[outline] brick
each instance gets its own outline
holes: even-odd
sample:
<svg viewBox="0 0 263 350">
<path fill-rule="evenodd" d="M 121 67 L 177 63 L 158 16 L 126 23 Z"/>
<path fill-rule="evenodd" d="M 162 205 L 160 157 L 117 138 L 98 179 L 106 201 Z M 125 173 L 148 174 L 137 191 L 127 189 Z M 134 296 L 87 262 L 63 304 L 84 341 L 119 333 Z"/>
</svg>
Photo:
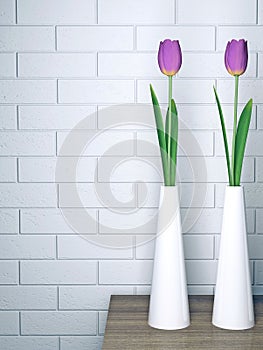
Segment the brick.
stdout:
<svg viewBox="0 0 263 350">
<path fill-rule="evenodd" d="M 29 51 L 55 51 L 55 31 L 54 27 L 42 26 L 6 26 L 0 28 L 0 34 L 1 40 L 0 47 L 0 51 L 5 51 L 9 52 L 16 51 L 22 52 Z"/>
<path fill-rule="evenodd" d="M 179 0 L 177 6 L 177 20 L 179 24 L 215 24 L 256 24 L 256 17 L 257 5 L 255 0 L 248 3 L 244 3 L 241 7 L 238 0 L 234 0 L 227 4 L 227 12 L 226 9 L 226 3 L 222 2 L 214 3 L 208 0 L 204 0 L 201 7 L 193 0 Z"/>
<path fill-rule="evenodd" d="M 101 209 L 99 212 L 99 233 L 108 233 L 125 235 L 132 234 L 142 234 L 155 233 L 156 229 L 157 217 L 158 211 L 155 209 L 140 209 L 136 211 L 128 212 L 124 210 L 119 209 L 117 213 L 109 209 Z"/>
<path fill-rule="evenodd" d="M 56 244 L 55 237 L 41 236 L 0 236 L 0 255 L 1 259 L 34 259 L 38 258 L 45 259 L 50 259 L 55 258 L 56 254 Z"/>
<path fill-rule="evenodd" d="M 259 105 L 257 107 L 257 128 L 259 129 L 263 129 L 263 106 Z"/>
<path fill-rule="evenodd" d="M 40 337 L 35 337 L 37 336 L 32 337 L 28 336 L 24 337 L 18 336 L 20 337 L 8 336 L 3 336 L 1 337 L 0 338 L 0 344 L 1 350 L 11 350 L 9 349 L 16 350 L 26 349 L 29 350 L 58 350 L 58 339 L 55 337 L 46 337 L 48 336 Z"/>
<path fill-rule="evenodd" d="M 60 287 L 59 296 L 59 308 L 66 310 L 77 310 L 88 309 L 92 310 L 96 309 L 100 310 L 102 309 L 107 310 L 109 306 L 109 303 L 111 295 L 122 295 L 126 294 L 129 295 L 133 294 L 133 287 L 122 287 L 92 286 L 81 286 L 73 287 Z"/>
<path fill-rule="evenodd" d="M 189 287 L 188 285 L 188 295 L 214 295 L 214 287 L 212 286 L 201 286 L 203 285 L 198 286 L 194 286 L 190 285 Z"/>
<path fill-rule="evenodd" d="M 108 312 L 106 311 L 103 311 L 99 312 L 99 333 L 100 335 L 104 335 L 107 321 Z"/>
<path fill-rule="evenodd" d="M 248 42 L 249 50 L 256 51 L 262 51 L 263 47 L 262 39 L 261 41 L 260 38 L 263 34 L 263 26 L 219 26 L 217 30 L 217 50 L 224 51 L 226 47 L 228 41 L 232 38 L 245 38 Z"/>
<path fill-rule="evenodd" d="M 150 295 L 151 293 L 151 286 L 137 286 L 136 288 L 135 286 L 136 291 L 136 295 Z"/>
<path fill-rule="evenodd" d="M 179 75 L 180 77 L 191 78 L 220 78 L 230 77 L 226 69 L 224 63 L 224 54 L 220 52 L 221 53 L 184 53 L 184 60 Z M 256 54 L 250 54 L 249 58 L 248 67 L 246 73 L 246 77 L 256 77 L 257 67 Z"/>
<path fill-rule="evenodd" d="M 0 56 L 0 76 L 1 78 L 10 77 L 15 77 L 16 73 L 16 59 L 15 54 L 7 53 L 1 53 Z M 0 19 L 1 21 L 1 16 Z"/>
<path fill-rule="evenodd" d="M 28 54 L 19 54 L 18 59 L 18 77 L 59 77 L 63 78 L 72 77 L 94 77 L 96 73 L 96 59 L 95 54 L 87 53 L 89 54 L 71 53 L 34 53 Z"/>
<path fill-rule="evenodd" d="M 0 182 L 16 182 L 17 176 L 16 159 L 14 158 L 0 158 L 0 170 L 1 168 L 0 177 Z"/>
<path fill-rule="evenodd" d="M 130 80 L 68 80 L 59 80 L 59 102 L 62 103 L 129 103 L 134 102 L 134 82 Z"/>
<path fill-rule="evenodd" d="M 214 241 L 212 236 L 204 235 L 206 236 L 196 235 L 186 235 L 183 237 L 184 241 L 184 249 L 185 259 L 213 259 L 213 247 Z M 153 259 L 154 255 L 155 236 L 136 236 L 136 259 Z"/>
<path fill-rule="evenodd" d="M 263 154 L 260 152 L 263 147 L 263 131 L 258 131 L 251 130 L 248 134 L 247 142 L 245 150 L 245 156 L 260 156 Z M 225 154 L 224 149 L 223 138 L 221 134 L 217 134 L 216 137 L 216 146 L 215 144 L 216 155 L 220 155 L 221 156 Z M 230 134 L 228 139 L 230 140 Z M 231 135 L 231 139 L 232 141 L 232 137 Z"/>
<path fill-rule="evenodd" d="M 77 236 L 63 236 L 58 238 L 58 255 L 60 259 L 131 259 L 133 256 L 133 252 L 132 248 L 133 246 L 132 237 L 120 236 L 122 235 L 114 236 L 96 236 L 92 237 L 85 236 L 85 238 L 81 236 L 75 235 Z"/>
<path fill-rule="evenodd" d="M 22 261 L 21 264 L 21 284 L 48 284 L 50 285 L 55 284 L 92 284 L 96 283 L 96 262 L 86 261 Z"/>
<path fill-rule="evenodd" d="M 121 155 L 132 155 L 134 152 L 134 136 L 132 132 L 126 131 L 106 131 L 101 132 L 93 131 L 73 131 L 69 133 L 63 132 L 58 132 L 57 138 L 57 142 L 58 154 L 61 156 L 98 156 Z"/>
<path fill-rule="evenodd" d="M 248 238 L 249 257 L 251 259 L 262 259 L 263 240 L 263 236 L 255 235 L 249 235 Z"/>
<path fill-rule="evenodd" d="M 173 83 L 173 87 L 175 99 L 177 103 L 214 103 L 213 89 L 214 81 L 212 80 L 184 80 L 174 79 Z M 166 103 L 168 99 L 167 92 L 167 80 L 154 80 L 138 80 L 137 87 L 137 102 L 142 103 L 151 103 L 149 86 L 151 83 L 158 97 L 160 103 Z"/>
<path fill-rule="evenodd" d="M 193 156 L 213 156 L 213 133 L 209 132 L 191 131 L 182 131 L 178 137 L 178 156 L 184 156 L 182 155 Z M 157 134 L 156 131 L 138 131 L 137 134 L 137 155 L 142 156 L 159 156 L 160 152 Z"/>
<path fill-rule="evenodd" d="M 18 207 L 16 208 L 25 207 L 56 207 L 56 186 L 49 184 L 27 184 L 15 183 L 13 184 L 0 184 L 0 190 L 1 194 L 0 201 L 0 207 Z"/>
<path fill-rule="evenodd" d="M 19 314 L 18 312 L 6 311 L 4 312 L 0 312 L 0 335 L 18 335 L 19 333 Z"/>
<path fill-rule="evenodd" d="M 258 13 L 259 23 L 262 24 L 263 24 L 263 5 L 262 7 L 263 3 L 262 0 L 259 0 L 258 5 Z"/>
<path fill-rule="evenodd" d="M 263 209 L 257 209 L 256 212 L 256 233 L 263 233 Z"/>
<path fill-rule="evenodd" d="M 217 263 L 215 260 L 207 261 L 186 261 L 186 271 L 188 284 L 200 285 L 205 284 L 215 284 L 216 282 L 216 277 Z"/>
<path fill-rule="evenodd" d="M 180 195 L 180 208 L 207 207 L 214 207 L 214 184 L 205 184 L 197 183 L 193 184 L 187 183 L 182 183 L 179 185 Z M 159 203 L 160 189 L 160 184 L 147 183 L 147 193 L 145 193 L 145 189 L 144 184 L 138 183 L 138 207 L 158 207 Z"/>
<path fill-rule="evenodd" d="M 101 26 L 97 25 L 95 26 L 61 26 L 57 27 L 57 47 L 58 51 L 114 51 L 133 50 L 133 26 Z"/>
<path fill-rule="evenodd" d="M 141 285 L 139 284 L 147 284 L 151 283 L 152 273 L 152 262 L 147 260 L 146 261 L 140 260 L 142 261 L 99 261 L 99 284 L 135 284 Z"/>
<path fill-rule="evenodd" d="M 14 209 L 0 209 L 0 233 L 9 234 L 14 234 L 18 233 L 19 226 L 19 222 L 18 215 L 19 215 L 18 210 Z"/>
<path fill-rule="evenodd" d="M 145 51 L 145 50 L 156 51 L 158 50 L 160 39 L 162 40 L 165 38 L 176 38 L 180 40 L 180 45 L 184 51 L 213 51 L 215 47 L 215 28 L 211 26 L 182 26 L 175 25 L 173 26 L 137 26 L 137 49 Z"/>
<path fill-rule="evenodd" d="M 263 207 L 263 184 L 257 183 L 259 184 L 253 183 L 254 184 L 247 184 L 244 186 L 245 192 L 245 197 L 246 207 Z"/>
<path fill-rule="evenodd" d="M 110 4 L 107 0 L 100 0 L 98 8 L 98 20 L 99 24 L 103 23 L 108 24 L 108 23 L 113 24 L 117 23 L 122 24 L 167 24 L 174 23 L 174 15 L 175 11 L 174 6 L 174 2 L 171 0 L 165 0 L 161 3 L 156 0 L 146 0 L 142 2 L 138 0 L 126 0 L 124 4 L 121 0 L 111 0 Z M 144 15 L 147 13 L 147 16 Z"/>
<path fill-rule="evenodd" d="M 102 77 L 131 77 L 156 76 L 160 76 L 160 70 L 159 70 L 155 53 L 109 53 L 99 53 L 98 58 L 98 75 Z"/>
<path fill-rule="evenodd" d="M 262 295 L 263 291 L 263 286 L 252 286 L 252 294 L 255 295 Z"/>
<path fill-rule="evenodd" d="M 0 143 L 0 156 L 25 156 L 30 155 L 34 156 L 55 155 L 55 134 L 48 132 L 27 132 L 19 131 L 15 132 L 7 131 L 2 133 Z"/>
<path fill-rule="evenodd" d="M 111 184 L 107 183 L 96 183 L 92 184 L 59 184 L 59 207 L 81 207 L 79 208 L 87 207 L 101 207 L 99 208 L 108 207 L 112 208 L 117 207 L 125 207 L 132 208 L 136 206 L 135 189 L 134 184 L 119 184 L 115 183 Z"/>
<path fill-rule="evenodd" d="M 257 284 L 262 285 L 263 283 L 263 261 L 256 261 L 255 264 L 255 284 Z"/>
<path fill-rule="evenodd" d="M 2 0 L 0 4 L 0 23 L 1 25 L 6 24 L 15 24 L 15 1 L 13 0 Z"/>
<path fill-rule="evenodd" d="M 96 19 L 95 15 L 96 11 L 95 4 L 96 4 L 94 0 L 78 0 L 77 4 L 74 0 L 63 0 L 63 7 L 60 0 L 51 0 L 39 1 L 37 2 L 33 0 L 18 0 L 18 23 L 21 24 L 73 24 L 80 23 L 91 24 L 96 23 Z"/>
<path fill-rule="evenodd" d="M 3 133 L 2 132 L 0 144 L 1 148 L 0 153 L 1 156 L 29 156 L 27 155 L 36 156 L 45 156 L 54 155 L 56 146 L 55 141 L 55 134 L 51 132 L 40 132 L 36 131 L 32 132 L 20 131 L 15 132 L 11 131 L 7 131 Z"/>
<path fill-rule="evenodd" d="M 218 182 L 228 182 L 227 167 L 225 157 L 208 157 L 204 158 L 198 157 L 181 157 L 179 162 L 178 160 L 178 182 L 211 182 L 213 183 Z M 254 158 L 245 157 L 242 173 L 241 182 L 254 182 Z"/>
<path fill-rule="evenodd" d="M 35 129 L 54 130 L 63 130 L 67 129 L 72 130 L 74 127 L 74 130 L 79 129 L 95 129 L 96 117 L 95 115 L 96 111 L 95 107 L 91 106 L 67 106 L 53 105 L 51 106 L 19 106 L 19 128 L 29 130 Z"/>
<path fill-rule="evenodd" d="M 259 182 L 263 182 L 263 158 L 261 157 L 257 157 L 256 160 L 256 181 Z"/>
<path fill-rule="evenodd" d="M 181 210 L 182 218 L 182 228 L 184 233 L 189 233 L 194 234 L 198 233 L 202 234 L 206 234 L 219 233 L 221 229 L 222 211 L 221 209 L 209 208 L 192 208 L 188 210 L 184 209 Z"/>
<path fill-rule="evenodd" d="M 14 310 L 18 309 L 21 310 L 25 309 L 29 310 L 50 309 L 56 309 L 57 301 L 57 289 L 54 287 L 48 287 L 26 286 L 2 286 L 0 289 L 0 309 Z"/>
<path fill-rule="evenodd" d="M 18 262 L 14 261 L 0 261 L 0 283 L 1 285 L 8 284 L 17 284 L 18 282 Z M 1 239 L 1 235 L 0 237 Z M 1 321 L 0 323 L 1 325 Z"/>
<path fill-rule="evenodd" d="M 189 236 L 191 235 L 186 235 L 185 237 L 184 235 L 184 240 L 185 258 L 188 259 L 206 259 L 204 260 L 213 259 L 214 257 L 214 237 L 211 235 L 207 235 L 203 236 L 199 235 L 200 236 L 196 235 Z"/>
<path fill-rule="evenodd" d="M 96 335 L 96 312 L 72 312 L 66 311 L 54 312 L 50 311 L 48 312 L 22 312 L 21 319 L 21 329 L 22 335 L 28 335 L 32 334 L 37 335 L 58 335 L 56 334 L 65 335 Z"/>
<path fill-rule="evenodd" d="M 21 229 L 22 233 L 33 234 L 71 234 L 75 233 L 76 228 L 80 230 L 76 231 L 82 234 L 92 233 L 96 233 L 96 210 L 85 210 L 85 213 L 83 215 L 83 210 L 75 209 L 63 209 L 63 213 L 60 209 L 31 209 L 27 210 L 21 210 Z M 73 226 L 77 222 L 80 226 Z"/>
<path fill-rule="evenodd" d="M 101 157 L 98 164 L 98 178 L 99 182 L 119 182 L 137 182 L 141 181 L 150 182 L 162 182 L 162 176 L 161 163 L 160 158 L 154 157 L 145 158 L 147 157 L 136 158 L 134 157 L 129 158 L 119 157 Z"/>
<path fill-rule="evenodd" d="M 51 80 L 0 80 L 0 103 L 55 103 L 57 98 L 56 86 L 56 82 Z"/>
<path fill-rule="evenodd" d="M 102 348 L 103 338 L 104 337 L 92 336 L 77 336 L 71 337 L 63 336 L 60 338 L 61 350 L 70 350 L 74 349 L 83 350 L 97 350 Z"/>
<path fill-rule="evenodd" d="M 83 157 L 79 158 L 69 157 L 60 158 L 50 157 L 42 157 L 38 158 L 34 157 L 28 157 L 24 158 L 19 158 L 19 182 L 57 182 L 61 183 L 66 182 L 93 182 L 95 178 L 96 174 L 96 170 L 97 162 L 96 158 L 88 157 Z"/>
<path fill-rule="evenodd" d="M 0 106 L 0 130 L 11 130 L 16 129 L 17 125 L 16 108 L 16 106 Z"/>
<path fill-rule="evenodd" d="M 146 129 L 153 128 L 155 123 L 154 119 L 153 110 L 152 106 L 148 104 L 125 104 L 121 105 L 111 105 L 113 106 L 102 105 L 98 107 L 98 125 L 99 129 L 112 129 L 110 128 L 119 129 L 136 129 L 134 130 L 142 129 Z"/>
<path fill-rule="evenodd" d="M 262 66 L 263 60 L 263 54 L 260 54 L 259 52 L 258 57 L 258 76 L 262 78 L 263 76 L 263 70 Z M 262 110 L 262 106 L 260 106 L 261 108 Z"/>
</svg>

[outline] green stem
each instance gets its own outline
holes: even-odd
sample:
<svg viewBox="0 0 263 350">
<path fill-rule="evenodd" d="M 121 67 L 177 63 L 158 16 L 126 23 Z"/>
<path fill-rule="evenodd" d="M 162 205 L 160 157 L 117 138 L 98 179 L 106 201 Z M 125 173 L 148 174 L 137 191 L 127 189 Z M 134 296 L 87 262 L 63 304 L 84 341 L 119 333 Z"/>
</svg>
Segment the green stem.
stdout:
<svg viewBox="0 0 263 350">
<path fill-rule="evenodd" d="M 171 157 L 171 134 L 172 116 L 171 106 L 172 100 L 172 76 L 169 76 L 169 80 L 168 99 L 169 99 L 168 102 L 169 107 L 168 112 L 168 127 L 167 134 L 168 132 L 167 138 L 168 142 L 167 146 L 168 170 L 169 181 L 169 185 L 171 185 L 171 164 L 172 166 Z"/>
<path fill-rule="evenodd" d="M 231 169 L 231 181 L 230 185 L 235 186 L 235 171 L 234 167 L 235 161 L 235 144 L 236 140 L 237 124 L 237 116 L 238 98 L 238 89 L 239 77 L 237 74 L 235 77 L 235 87 L 234 106 L 234 118 L 233 129 L 232 146 L 232 150 Z"/>
</svg>

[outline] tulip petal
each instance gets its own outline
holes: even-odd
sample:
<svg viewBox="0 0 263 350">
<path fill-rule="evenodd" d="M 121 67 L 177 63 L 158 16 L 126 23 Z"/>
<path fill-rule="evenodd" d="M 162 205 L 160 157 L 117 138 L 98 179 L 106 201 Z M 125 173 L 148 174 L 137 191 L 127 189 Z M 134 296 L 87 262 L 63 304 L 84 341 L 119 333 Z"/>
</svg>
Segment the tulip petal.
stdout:
<svg viewBox="0 0 263 350">
<path fill-rule="evenodd" d="M 162 73 L 168 76 L 172 76 L 176 74 L 179 70 L 181 66 L 182 62 L 182 55 L 180 45 L 178 40 L 173 41 L 169 39 L 166 39 L 162 42 L 160 42 L 159 50 L 158 55 L 158 62 L 160 69 Z"/>
<path fill-rule="evenodd" d="M 243 39 L 237 40 L 234 39 L 230 41 L 232 42 L 228 42 L 225 52 L 225 65 L 228 71 L 231 75 L 238 75 L 238 76 L 244 73 L 247 67 L 248 57 L 247 41 Z"/>
</svg>

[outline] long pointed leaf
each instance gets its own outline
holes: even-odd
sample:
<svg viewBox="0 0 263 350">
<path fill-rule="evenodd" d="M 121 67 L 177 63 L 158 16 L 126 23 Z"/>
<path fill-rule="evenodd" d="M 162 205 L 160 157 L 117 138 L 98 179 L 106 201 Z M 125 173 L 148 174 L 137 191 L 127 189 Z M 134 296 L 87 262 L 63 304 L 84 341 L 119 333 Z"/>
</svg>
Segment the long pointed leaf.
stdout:
<svg viewBox="0 0 263 350">
<path fill-rule="evenodd" d="M 235 185 L 231 183 L 231 177 L 230 160 L 229 151 L 227 138 L 225 124 L 224 118 L 221 106 L 216 89 L 213 86 L 214 90 L 215 96 L 219 113 L 221 125 L 223 136 L 225 151 L 226 156 L 227 166 L 229 181 L 230 185 Z"/>
<path fill-rule="evenodd" d="M 178 115 L 176 105 L 174 99 L 172 99 L 171 108 L 172 119 L 171 136 L 171 170 L 170 177 L 171 185 L 175 185 L 176 170 L 177 160 L 177 155 L 178 135 Z"/>
<path fill-rule="evenodd" d="M 157 97 L 152 86 L 153 85 L 150 85 L 150 89 L 153 107 L 154 111 L 156 126 L 159 144 L 160 148 L 162 163 L 163 168 L 164 180 L 165 184 L 167 185 L 169 181 L 168 167 L 167 160 L 167 152 L 165 136 L 164 129 L 163 120 L 161 111 Z"/>
<path fill-rule="evenodd" d="M 251 118 L 252 108 L 253 101 L 250 99 L 244 108 L 240 116 L 236 135 L 235 150 L 235 156 L 234 173 L 235 185 L 238 186 L 240 185 L 240 181 L 243 162 L 248 132 L 249 127 Z"/>
</svg>

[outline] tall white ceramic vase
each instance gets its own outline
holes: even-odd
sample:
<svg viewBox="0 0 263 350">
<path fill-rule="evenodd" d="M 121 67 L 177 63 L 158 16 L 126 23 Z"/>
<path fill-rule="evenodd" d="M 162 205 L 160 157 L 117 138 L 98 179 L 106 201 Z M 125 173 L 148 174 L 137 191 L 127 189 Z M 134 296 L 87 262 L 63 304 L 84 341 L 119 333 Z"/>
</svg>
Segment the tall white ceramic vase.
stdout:
<svg viewBox="0 0 263 350">
<path fill-rule="evenodd" d="M 212 323 L 218 327 L 231 330 L 240 330 L 250 328 L 254 326 L 254 316 L 249 263 L 245 213 L 243 190 L 242 186 L 226 186 L 225 199 L 221 235 L 216 287 L 214 302 Z"/>
<path fill-rule="evenodd" d="M 185 328 L 190 325 L 188 298 L 185 269 L 184 253 L 181 224 L 179 198 L 177 186 L 162 186 L 160 193 L 158 225 L 157 234 L 155 244 L 155 252 L 153 269 L 152 286 L 150 300 L 148 324 L 152 327 L 167 330 L 173 330 Z"/>
</svg>

